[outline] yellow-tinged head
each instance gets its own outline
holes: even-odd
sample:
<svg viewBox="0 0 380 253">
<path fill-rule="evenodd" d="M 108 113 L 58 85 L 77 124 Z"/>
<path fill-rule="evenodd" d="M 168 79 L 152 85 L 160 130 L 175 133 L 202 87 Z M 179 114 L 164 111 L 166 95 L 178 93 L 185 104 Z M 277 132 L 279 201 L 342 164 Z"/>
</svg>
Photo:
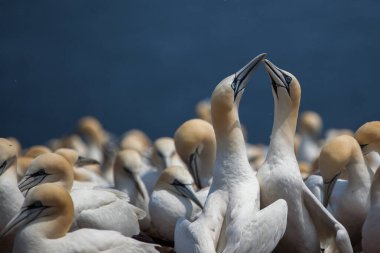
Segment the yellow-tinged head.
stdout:
<svg viewBox="0 0 380 253">
<path fill-rule="evenodd" d="M 380 152 L 380 121 L 371 121 L 373 122 L 368 122 L 363 125 L 355 132 L 354 137 L 362 148 L 364 154 L 366 154 L 372 151 L 375 151 Z"/>
<path fill-rule="evenodd" d="M 0 238 L 16 230 L 21 229 L 31 223 L 39 223 L 42 227 L 42 232 L 47 238 L 52 239 L 63 237 L 69 230 L 73 221 L 74 215 L 74 208 L 72 200 L 67 190 L 60 186 L 52 184 L 42 184 L 32 189 L 26 198 L 20 211 L 6 226 L 1 233 Z"/>
<path fill-rule="evenodd" d="M 52 153 L 47 153 L 39 156 L 33 160 L 23 178 L 19 183 L 19 188 L 21 192 L 25 195 L 34 187 L 41 184 L 48 183 L 54 183 L 63 186 L 66 190 L 71 190 L 73 183 L 74 178 L 72 165 L 62 156 L 58 154 Z"/>
</svg>

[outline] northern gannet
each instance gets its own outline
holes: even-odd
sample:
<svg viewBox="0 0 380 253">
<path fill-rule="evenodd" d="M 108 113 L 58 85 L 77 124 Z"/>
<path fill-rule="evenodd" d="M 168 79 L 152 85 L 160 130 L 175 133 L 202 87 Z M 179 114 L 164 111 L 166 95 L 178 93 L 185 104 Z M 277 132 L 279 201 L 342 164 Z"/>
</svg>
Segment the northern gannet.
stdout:
<svg viewBox="0 0 380 253">
<path fill-rule="evenodd" d="M 121 151 L 117 154 L 114 166 L 114 176 L 115 188 L 123 192 L 127 193 L 130 199 L 130 203 L 145 211 L 146 215 L 144 219 L 140 221 L 140 226 L 143 231 L 148 230 L 150 223 L 150 218 L 148 205 L 149 203 L 150 197 L 144 183 L 143 182 L 140 177 L 140 171 L 143 166 L 143 162 L 141 156 L 137 150 L 131 149 L 126 149 Z"/>
<path fill-rule="evenodd" d="M 320 116 L 316 112 L 310 111 L 305 111 L 301 114 L 300 125 L 300 143 L 298 147 L 297 160 L 302 162 L 306 162 L 310 164 L 314 162 L 314 161 L 319 155 L 320 150 L 320 146 L 318 142 L 318 138 L 320 134 L 322 127 L 322 120 Z"/>
<path fill-rule="evenodd" d="M 103 188 L 90 188 L 86 187 L 80 188 L 72 188 L 74 175 L 72 165 L 63 156 L 53 153 L 47 153 L 39 156 L 33 160 L 23 179 L 19 184 L 19 189 L 26 197 L 29 191 L 38 185 L 49 183 L 53 183 L 63 187 L 69 191 L 74 202 L 75 212 L 75 221 L 72 229 L 83 228 L 92 228 L 106 230 L 116 230 L 127 236 L 137 235 L 140 232 L 138 219 L 142 219 L 145 215 L 144 211 L 128 203 L 129 198 L 125 193 L 115 190 Z"/>
<path fill-rule="evenodd" d="M 368 122 L 363 125 L 355 132 L 354 137 L 358 142 L 361 148 L 366 160 L 368 166 L 372 169 L 373 173 L 375 173 L 380 165 L 379 157 L 372 153 L 375 152 L 380 154 L 380 121 L 371 121 L 373 122 Z"/>
<path fill-rule="evenodd" d="M 185 166 L 184 164 L 178 155 L 175 148 L 174 139 L 169 137 L 160 137 L 154 141 L 151 152 L 149 162 L 150 160 L 150 165 L 147 165 L 142 171 L 140 175 L 147 189 L 149 194 L 151 194 L 158 178 L 163 170 L 169 167 L 174 165 Z"/>
<path fill-rule="evenodd" d="M 359 249 L 361 241 L 361 229 L 367 214 L 369 203 L 369 191 L 371 183 L 371 175 L 369 170 L 366 165 L 359 145 L 353 137 L 346 135 L 341 135 L 327 142 L 322 148 L 319 160 L 320 172 L 323 179 L 323 203 L 334 216 L 346 229 L 350 236 L 351 242 L 355 249 Z M 337 179 L 343 170 L 347 170 L 348 180 Z"/>
<path fill-rule="evenodd" d="M 249 80 L 260 61 L 264 58 L 266 54 L 260 54 L 239 71 L 223 80 L 214 90 L 211 101 L 212 117 L 213 126 L 215 131 L 217 146 L 214 174 L 209 194 L 203 210 L 198 219 L 192 222 L 182 218 L 177 221 L 175 233 L 175 248 L 178 253 L 189 252 L 271 252 L 283 234 L 286 227 L 287 205 L 283 199 L 260 211 L 260 190 L 255 171 L 251 167 L 248 161 L 244 138 L 240 125 L 238 111 L 239 102 Z"/>
<path fill-rule="evenodd" d="M 106 252 L 125 252 L 129 253 L 158 252 L 155 248 L 155 245 L 140 242 L 124 236 L 116 231 L 109 231 L 90 229 L 82 229 L 68 233 L 74 217 L 74 210 L 73 203 L 68 192 L 62 187 L 58 185 L 47 183 L 36 187 L 32 189 L 26 198 L 20 210 L 0 233 L 0 238 L 12 232 L 17 231 L 13 252 L 16 253 L 53 253 Z"/>
<path fill-rule="evenodd" d="M 140 130 L 136 129 L 132 129 L 123 134 L 122 140 L 121 140 L 120 144 L 120 148 L 121 150 L 128 149 L 133 149 L 139 152 L 141 154 L 139 155 L 144 155 L 147 151 L 152 145 L 151 141 L 147 135 L 143 132 Z"/>
<path fill-rule="evenodd" d="M 23 202 L 24 198 L 19 190 L 17 186 L 17 174 L 16 170 L 17 164 L 17 153 L 18 155 L 17 147 L 13 145 L 10 141 L 4 138 L 0 138 L 0 229 L 4 228 L 6 225 L 19 210 Z M 2 241 L 0 241 L 0 249 L 5 252 L 11 251 L 13 244 L 14 237 L 10 235 Z"/>
<path fill-rule="evenodd" d="M 72 166 L 74 174 L 74 187 L 79 186 L 85 186 L 85 185 L 94 187 L 95 186 L 107 187 L 111 185 L 106 181 L 100 174 L 99 162 L 93 159 L 84 157 L 79 155 L 79 154 L 75 149 L 61 148 L 55 151 L 55 153 L 60 155 L 64 157 Z"/>
<path fill-rule="evenodd" d="M 177 219 L 181 217 L 184 217 L 191 220 L 195 218 L 203 206 L 197 198 L 193 189 L 194 180 L 188 171 L 184 167 L 178 166 L 172 166 L 165 169 L 161 174 L 156 184 L 152 193 L 149 205 L 149 210 L 151 218 L 151 222 L 159 238 L 163 240 L 173 242 L 174 240 L 174 232 Z"/>
<path fill-rule="evenodd" d="M 380 252 L 379 234 L 380 232 L 380 170 L 377 170 L 373 178 L 372 184 L 370 190 L 370 205 L 368 213 L 362 228 L 362 248 L 364 253 L 376 253 Z"/>
<path fill-rule="evenodd" d="M 216 153 L 216 143 L 214 130 L 211 124 L 204 120 L 198 119 L 193 119 L 185 122 L 176 130 L 174 137 L 176 150 L 181 158 L 185 163 L 194 179 L 194 181 L 198 189 L 201 189 L 210 186 L 213 174 L 214 164 Z"/>
<path fill-rule="evenodd" d="M 257 176 L 260 183 L 260 199 L 263 208 L 279 199 L 285 199 L 288 205 L 287 227 L 284 235 L 275 249 L 276 252 L 297 252 L 320 253 L 320 247 L 324 248 L 328 251 L 337 249 L 341 252 L 352 252 L 350 240 L 346 230 L 323 206 L 310 191 L 303 182 L 294 151 L 294 138 L 301 95 L 301 89 L 298 81 L 295 76 L 288 72 L 280 69 L 268 60 L 264 60 L 266 69 L 271 80 L 272 91 L 274 99 L 274 120 L 268 154 L 265 163 L 259 168 Z"/>
</svg>

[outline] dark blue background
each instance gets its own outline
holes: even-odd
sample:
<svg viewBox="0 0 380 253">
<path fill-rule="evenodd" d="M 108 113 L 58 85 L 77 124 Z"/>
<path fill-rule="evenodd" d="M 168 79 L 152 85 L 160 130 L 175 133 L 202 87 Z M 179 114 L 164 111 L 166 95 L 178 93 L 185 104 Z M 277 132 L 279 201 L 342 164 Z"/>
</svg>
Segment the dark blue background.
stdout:
<svg viewBox="0 0 380 253">
<path fill-rule="evenodd" d="M 210 96 L 216 84 L 223 78 L 239 69 L 258 53 L 267 52 L 270 59 L 280 67 L 291 72 L 297 76 L 302 86 L 302 109 L 317 110 L 324 118 L 325 128 L 342 127 L 355 129 L 367 121 L 380 119 L 378 106 L 380 86 L 380 1 L 367 1 L 251 1 L 247 0 L 211 1 L 149 1 L 145 0 L 133 1 L 70 0 L 66 1 L 26 1 L 0 1 L 0 67 L 1 107 L 0 136 L 17 136 L 24 145 L 42 143 L 51 137 L 60 136 L 71 131 L 81 115 L 93 115 L 99 118 L 107 129 L 117 134 L 131 128 L 140 128 L 154 138 L 165 135 L 170 136 L 182 122 L 194 116 L 194 106 L 197 101 Z M 273 102 L 269 82 L 264 70 L 261 66 L 247 88 L 240 108 L 241 119 L 248 129 L 250 142 L 268 142 L 273 118 Z"/>
</svg>

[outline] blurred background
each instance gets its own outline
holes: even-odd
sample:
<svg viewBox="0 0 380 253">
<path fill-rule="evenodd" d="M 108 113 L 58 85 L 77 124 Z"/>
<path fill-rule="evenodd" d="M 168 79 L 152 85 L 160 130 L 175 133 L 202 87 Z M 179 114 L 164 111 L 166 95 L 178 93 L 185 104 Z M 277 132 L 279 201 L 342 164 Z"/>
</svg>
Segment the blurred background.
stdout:
<svg viewBox="0 0 380 253">
<path fill-rule="evenodd" d="M 286 1 L 213 0 L 175 1 L 78 0 L 56 1 L 4 1 L 0 0 L 0 67 L 1 107 L 0 136 L 16 136 L 25 146 L 42 143 L 53 137 L 61 136 L 72 131 L 81 116 L 92 115 L 98 118 L 106 129 L 118 135 L 132 128 L 142 129 L 153 139 L 162 136 L 172 136 L 177 127 L 186 120 L 195 117 L 195 104 L 202 99 L 208 98 L 219 81 L 238 70 L 259 53 L 267 52 L 269 57 L 275 64 L 297 76 L 302 86 L 301 110 L 314 110 L 321 114 L 324 121 L 324 128 L 349 128 L 354 130 L 367 121 L 380 120 L 379 104 L 380 78 L 380 1 L 306 1 L 302 0 Z M 262 65 L 247 87 L 240 108 L 240 119 L 247 126 L 249 141 L 268 143 L 273 119 L 273 100 L 269 80 Z"/>
</svg>

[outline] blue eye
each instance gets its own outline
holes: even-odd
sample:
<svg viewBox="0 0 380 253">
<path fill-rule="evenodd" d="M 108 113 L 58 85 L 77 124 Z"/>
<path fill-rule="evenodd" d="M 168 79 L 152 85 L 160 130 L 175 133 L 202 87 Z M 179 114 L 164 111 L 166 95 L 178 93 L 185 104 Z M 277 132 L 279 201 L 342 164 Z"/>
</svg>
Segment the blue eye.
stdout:
<svg viewBox="0 0 380 253">
<path fill-rule="evenodd" d="M 284 74 L 285 82 L 286 80 L 287 84 L 291 84 L 290 83 L 292 80 L 293 79 L 289 76 L 285 76 Z"/>
</svg>

